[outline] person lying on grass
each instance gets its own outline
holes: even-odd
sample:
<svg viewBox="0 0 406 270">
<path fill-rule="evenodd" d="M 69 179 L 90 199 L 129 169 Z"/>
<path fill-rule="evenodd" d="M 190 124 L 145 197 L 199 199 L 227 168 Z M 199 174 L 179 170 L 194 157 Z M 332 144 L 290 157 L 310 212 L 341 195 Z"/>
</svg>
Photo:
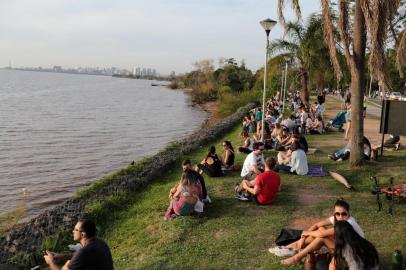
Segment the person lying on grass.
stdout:
<svg viewBox="0 0 406 270">
<path fill-rule="evenodd" d="M 197 202 L 202 200 L 202 186 L 200 182 L 194 177 L 192 175 L 190 171 L 185 171 L 182 175 L 180 182 L 176 186 L 170 190 L 169 197 L 169 205 L 164 217 L 165 220 L 169 220 L 174 218 L 179 215 L 181 216 L 190 215 L 194 212 L 195 206 Z"/>
<path fill-rule="evenodd" d="M 348 203 L 341 198 L 335 202 L 333 215 L 327 219 L 317 222 L 306 230 L 302 232 L 301 239 L 283 248 L 296 250 L 298 253 L 287 259 L 281 261 L 281 264 L 288 265 L 299 263 L 308 253 L 316 251 L 325 245 L 332 253 L 335 248 L 334 232 L 335 233 L 333 225 L 338 221 L 346 220 L 363 239 L 364 237 L 364 233 L 354 218 L 350 214 L 350 207 Z"/>
<path fill-rule="evenodd" d="M 343 147 L 336 152 L 329 155 L 328 154 L 328 158 L 334 161 L 339 161 L 348 160 L 350 156 L 351 150 L 351 140 L 349 140 L 348 144 Z M 368 139 L 364 136 L 363 139 L 363 144 L 364 156 L 365 160 L 370 160 L 371 156 L 372 148 L 370 143 Z"/>
<path fill-rule="evenodd" d="M 261 174 L 257 175 L 255 179 L 250 181 L 244 179 L 238 187 L 237 186 L 236 192 L 239 193 L 239 196 L 244 196 L 244 198 L 248 198 L 247 193 L 252 196 L 256 203 L 262 205 L 267 205 L 272 204 L 275 198 L 278 191 L 280 191 L 281 183 L 280 176 L 272 170 L 276 163 L 275 158 L 270 157 L 264 162 L 265 167 L 265 171 Z"/>
</svg>

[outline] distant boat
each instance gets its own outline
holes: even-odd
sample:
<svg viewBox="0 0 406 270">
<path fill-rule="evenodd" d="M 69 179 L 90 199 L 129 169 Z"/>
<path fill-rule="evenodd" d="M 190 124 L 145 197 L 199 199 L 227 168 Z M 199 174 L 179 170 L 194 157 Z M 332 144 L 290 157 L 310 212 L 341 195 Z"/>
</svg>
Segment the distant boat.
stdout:
<svg viewBox="0 0 406 270">
<path fill-rule="evenodd" d="M 151 86 L 159 86 L 161 85 L 157 84 L 152 83 Z"/>
</svg>

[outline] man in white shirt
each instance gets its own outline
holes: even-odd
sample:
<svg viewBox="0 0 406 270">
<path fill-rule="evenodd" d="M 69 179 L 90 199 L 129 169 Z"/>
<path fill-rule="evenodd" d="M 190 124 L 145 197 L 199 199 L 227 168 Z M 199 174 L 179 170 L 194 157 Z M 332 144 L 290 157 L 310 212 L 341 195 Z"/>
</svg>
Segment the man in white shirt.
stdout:
<svg viewBox="0 0 406 270">
<path fill-rule="evenodd" d="M 253 145 L 253 152 L 250 153 L 245 159 L 241 173 L 241 177 L 246 180 L 251 180 L 255 179 L 256 176 L 261 173 L 261 169 L 263 169 L 264 163 L 264 159 L 262 153 L 264 149 L 264 144 L 261 142 L 255 142 Z"/>
</svg>

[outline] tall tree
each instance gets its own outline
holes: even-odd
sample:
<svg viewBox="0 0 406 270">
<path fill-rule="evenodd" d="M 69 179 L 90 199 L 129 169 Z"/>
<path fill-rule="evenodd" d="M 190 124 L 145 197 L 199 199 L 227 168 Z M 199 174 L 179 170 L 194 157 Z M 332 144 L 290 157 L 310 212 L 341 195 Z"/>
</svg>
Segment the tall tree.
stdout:
<svg viewBox="0 0 406 270">
<path fill-rule="evenodd" d="M 367 33 L 369 36 L 369 48 L 370 54 L 368 64 L 369 70 L 372 77 L 387 84 L 388 80 L 385 66 L 386 64 L 384 50 L 387 37 L 388 25 L 392 21 L 402 0 L 338 0 L 339 6 L 339 16 L 338 27 L 340 35 L 340 41 L 344 55 L 351 74 L 352 116 L 352 126 L 350 134 L 352 152 L 351 153 L 350 161 L 352 165 L 357 166 L 362 165 L 364 161 L 363 146 L 362 142 L 364 135 L 362 111 L 363 103 L 363 98 L 365 91 L 365 54 L 367 42 Z M 338 81 L 342 78 L 342 73 L 337 56 L 336 46 L 337 42 L 334 37 L 333 32 L 333 23 L 331 15 L 331 0 L 321 0 L 323 19 L 323 27 L 330 56 Z M 295 11 L 300 10 L 299 1 L 291 1 Z M 283 8 L 285 0 L 279 0 L 278 8 Z M 279 14 L 282 15 L 280 21 L 284 23 L 283 13 L 280 9 Z M 349 12 L 350 7 L 354 9 L 352 17 Z M 406 37 L 405 39 L 405 49 L 406 47 Z"/>
<path fill-rule="evenodd" d="M 328 57 L 327 49 L 324 43 L 320 43 L 319 40 L 324 37 L 321 28 L 321 18 L 314 14 L 309 17 L 308 23 L 304 24 L 297 22 L 290 22 L 286 23 L 286 39 L 278 39 L 270 43 L 269 49 L 271 53 L 282 52 L 281 56 L 285 58 L 288 61 L 297 65 L 298 73 L 301 83 L 302 90 L 301 95 L 303 102 L 309 103 L 310 89 L 310 81 L 311 73 L 318 73 L 317 66 L 322 63 L 326 56 Z M 322 75 L 320 71 L 318 75 Z"/>
</svg>

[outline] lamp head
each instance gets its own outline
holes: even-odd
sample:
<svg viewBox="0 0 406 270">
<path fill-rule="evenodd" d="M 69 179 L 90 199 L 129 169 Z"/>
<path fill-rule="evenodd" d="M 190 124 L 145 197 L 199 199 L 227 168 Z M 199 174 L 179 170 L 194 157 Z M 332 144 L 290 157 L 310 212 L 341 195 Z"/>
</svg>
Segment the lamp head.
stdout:
<svg viewBox="0 0 406 270">
<path fill-rule="evenodd" d="M 267 35 L 267 37 L 274 26 L 275 26 L 277 22 L 268 18 L 269 19 L 267 19 L 260 21 L 261 26 L 263 27 Z"/>
</svg>

